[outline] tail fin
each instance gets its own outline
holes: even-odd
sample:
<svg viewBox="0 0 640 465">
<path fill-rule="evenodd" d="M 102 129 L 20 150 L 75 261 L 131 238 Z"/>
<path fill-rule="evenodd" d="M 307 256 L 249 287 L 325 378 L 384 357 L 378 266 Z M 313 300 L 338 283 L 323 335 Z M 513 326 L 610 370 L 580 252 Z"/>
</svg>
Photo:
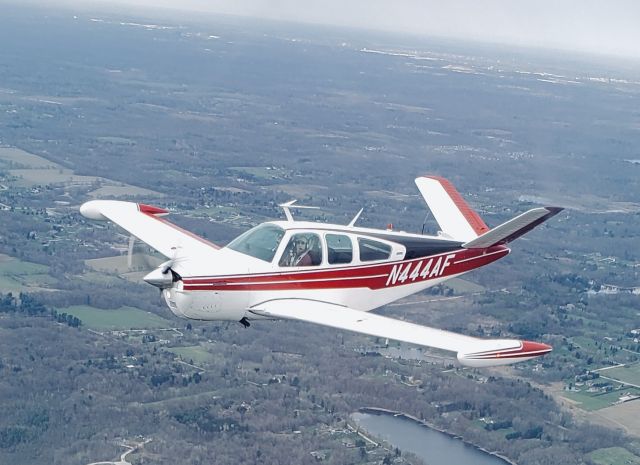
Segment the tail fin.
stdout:
<svg viewBox="0 0 640 465">
<path fill-rule="evenodd" d="M 472 210 L 449 181 L 443 178 L 434 176 L 424 176 L 416 179 L 415 182 L 444 234 L 455 240 L 463 242 L 463 248 L 485 248 L 500 244 L 505 244 L 514 240 L 560 212 L 563 208 L 555 207 L 542 207 L 532 209 L 490 230 L 476 212 Z"/>
<path fill-rule="evenodd" d="M 476 212 L 472 210 L 452 184 L 444 178 L 435 176 L 424 176 L 416 178 L 415 182 L 423 197 L 443 232 L 452 239 L 464 242 L 468 242 L 489 231 L 488 227 Z"/>
</svg>

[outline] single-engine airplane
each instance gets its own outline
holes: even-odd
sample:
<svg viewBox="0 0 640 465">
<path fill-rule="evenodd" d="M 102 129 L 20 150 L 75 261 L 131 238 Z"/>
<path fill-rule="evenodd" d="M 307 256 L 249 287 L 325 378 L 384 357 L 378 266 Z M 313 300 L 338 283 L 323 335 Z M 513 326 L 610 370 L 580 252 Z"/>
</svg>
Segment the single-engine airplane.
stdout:
<svg viewBox="0 0 640 465">
<path fill-rule="evenodd" d="M 287 220 L 263 223 L 244 233 L 224 247 L 220 247 L 171 223 L 164 218 L 168 211 L 154 206 L 114 200 L 91 200 L 80 207 L 81 214 L 92 220 L 110 220 L 170 259 L 144 277 L 145 281 L 159 288 L 171 311 L 177 316 L 200 320 L 233 320 L 249 326 L 250 320 L 271 319 L 293 319 L 454 352 L 462 366 L 483 367 L 509 364 L 543 355 L 553 350 L 550 346 L 542 343 L 509 339 L 482 339 L 424 326 L 368 312 L 505 257 L 511 251 L 506 245 L 561 211 L 558 207 L 534 208 L 492 229 L 469 206 L 449 181 L 437 176 L 421 176 L 414 181 L 441 229 L 437 236 L 365 228 L 354 226 L 362 209 L 348 225 L 327 224 L 294 220 L 290 208 L 298 208 L 291 202 L 282 205 Z"/>
</svg>

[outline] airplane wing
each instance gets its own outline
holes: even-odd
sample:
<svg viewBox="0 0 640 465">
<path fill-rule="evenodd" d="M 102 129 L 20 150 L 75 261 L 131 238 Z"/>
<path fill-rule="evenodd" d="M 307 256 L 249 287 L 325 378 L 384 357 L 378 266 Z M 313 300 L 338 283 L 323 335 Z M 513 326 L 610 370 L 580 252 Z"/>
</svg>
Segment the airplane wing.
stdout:
<svg viewBox="0 0 640 465">
<path fill-rule="evenodd" d="M 552 348 L 545 344 L 525 341 L 502 339 L 480 339 L 399 320 L 330 303 L 305 299 L 275 299 L 253 306 L 250 310 L 253 314 L 274 318 L 299 320 L 373 336 L 387 338 L 423 346 L 455 352 L 460 363 L 472 367 L 482 367 L 504 365 L 530 359 L 550 352 Z"/>
<path fill-rule="evenodd" d="M 162 218 L 170 212 L 166 210 L 148 205 L 129 202 L 108 200 L 95 200 L 84 203 L 80 208 L 81 214 L 89 219 L 98 220 L 109 220 L 118 225 L 168 258 L 173 258 L 177 255 L 182 256 L 193 256 L 205 259 L 214 254 L 219 247 L 195 235 Z"/>
</svg>

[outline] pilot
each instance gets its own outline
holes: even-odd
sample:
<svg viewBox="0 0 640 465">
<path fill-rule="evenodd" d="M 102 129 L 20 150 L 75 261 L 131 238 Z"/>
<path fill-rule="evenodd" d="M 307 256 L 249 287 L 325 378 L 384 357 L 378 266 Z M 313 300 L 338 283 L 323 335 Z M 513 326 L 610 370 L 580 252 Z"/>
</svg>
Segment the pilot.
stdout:
<svg viewBox="0 0 640 465">
<path fill-rule="evenodd" d="M 310 255 L 310 250 L 308 246 L 308 239 L 304 237 L 300 237 L 296 239 L 294 245 L 295 257 L 295 261 L 293 266 L 308 266 L 312 265 L 312 259 Z"/>
<path fill-rule="evenodd" d="M 294 237 L 293 243 L 293 247 L 289 249 L 285 255 L 284 266 L 308 266 L 312 265 L 312 259 L 308 245 L 308 241 L 306 237 L 302 236 Z"/>
</svg>

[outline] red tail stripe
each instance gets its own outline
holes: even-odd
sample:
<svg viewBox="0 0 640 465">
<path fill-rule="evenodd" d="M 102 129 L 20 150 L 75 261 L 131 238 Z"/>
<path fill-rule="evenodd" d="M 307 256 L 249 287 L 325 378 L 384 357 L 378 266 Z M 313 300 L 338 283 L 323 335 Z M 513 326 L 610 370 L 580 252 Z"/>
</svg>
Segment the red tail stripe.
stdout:
<svg viewBox="0 0 640 465">
<path fill-rule="evenodd" d="M 477 234 L 480 235 L 486 232 L 490 229 L 476 212 L 470 207 L 451 183 L 445 178 L 437 176 L 425 176 L 439 182 L 451 198 L 454 203 Z"/>
</svg>

